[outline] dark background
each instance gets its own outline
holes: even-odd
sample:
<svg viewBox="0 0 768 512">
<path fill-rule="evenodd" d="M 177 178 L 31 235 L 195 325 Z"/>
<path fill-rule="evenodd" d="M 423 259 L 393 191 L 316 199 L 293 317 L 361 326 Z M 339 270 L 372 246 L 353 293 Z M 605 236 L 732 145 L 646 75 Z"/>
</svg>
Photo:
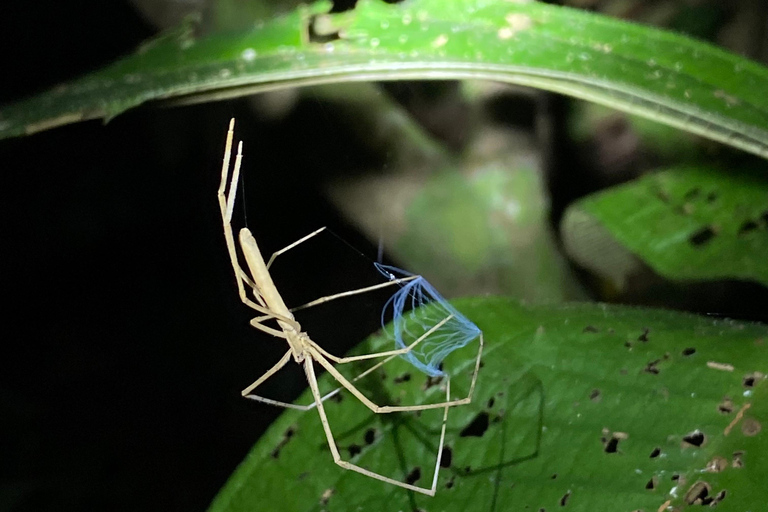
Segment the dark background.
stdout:
<svg viewBox="0 0 768 512">
<path fill-rule="evenodd" d="M 186 107 L 141 107 L 108 122 L 88 121 L 21 138 L 0 141 L 0 289 L 4 294 L 0 351 L 0 511 L 95 510 L 204 510 L 239 462 L 280 410 L 242 400 L 239 392 L 283 355 L 284 343 L 260 334 L 248 325 L 249 310 L 239 302 L 223 238 L 216 196 L 226 126 L 233 115 L 238 121 L 236 138 L 245 140 L 244 189 L 235 217 L 242 226 L 245 203 L 249 226 L 267 255 L 323 225 L 373 259 L 377 250 L 340 217 L 319 191 L 331 174 L 385 168 L 385 157 L 358 149 L 368 147 L 331 106 L 318 101 L 302 101 L 284 118 L 270 121 L 256 115 L 246 99 Z M 98 68 L 131 51 L 156 31 L 125 1 L 82 0 L 78 2 L 0 2 L 0 104 L 20 99 Z M 371 283 L 371 263 L 328 236 L 295 253 L 275 268 L 275 279 L 289 304 Z M 578 155 L 600 154 L 599 147 L 614 148 L 615 137 L 604 137 L 597 150 L 586 151 L 555 139 L 546 151 L 555 217 L 574 197 L 613 183 L 579 168 Z M 652 296 L 715 297 L 715 303 L 677 301 L 676 307 L 764 320 L 765 290 L 756 285 L 715 283 L 704 290 L 652 288 Z M 315 340 L 340 355 L 378 327 L 376 307 L 359 316 L 344 307 L 311 314 L 303 324 Z M 264 394 L 291 400 L 306 387 L 302 373 L 294 368 L 265 385 Z M 533 108 L 524 128 L 533 129 L 535 115 L 561 119 L 567 114 L 568 100 L 551 96 Z M 629 172 L 612 172 L 626 180 L 644 170 L 630 159 Z M 395 97 L 409 85 L 388 85 Z M 628 297 L 623 302 L 648 303 L 647 297 Z M 563 165 L 569 173 L 551 172 Z"/>
<path fill-rule="evenodd" d="M 249 225 L 267 254 L 324 225 L 373 258 L 377 251 L 335 213 L 318 191 L 317 182 L 329 172 L 341 172 L 375 157 L 339 150 L 351 135 L 330 127 L 334 113 L 318 104 L 300 105 L 288 118 L 272 122 L 258 122 L 244 99 L 182 108 L 141 108 L 108 122 L 90 121 L 0 142 L 1 195 L 0 202 L 0 288 L 4 294 L 0 367 L 0 511 L 91 510 L 204 510 L 232 471 L 280 410 L 243 400 L 239 392 L 284 354 L 284 343 L 259 334 L 248 325 L 249 310 L 239 302 L 223 238 L 216 197 L 226 128 L 231 116 L 238 118 L 237 137 L 246 141 L 245 199 Z M 86 0 L 78 2 L 0 2 L 0 104 L 14 101 L 97 68 L 131 51 L 155 31 L 127 3 Z M 309 279 L 320 289 L 344 290 L 362 286 L 334 244 L 319 243 L 303 253 L 307 265 L 283 264 L 276 278 L 287 299 L 302 294 Z M 312 324 L 312 336 L 334 353 L 343 353 L 377 328 L 378 315 L 365 318 Z M 302 373 L 293 369 L 281 380 L 269 381 L 264 394 L 293 399 L 307 386 Z"/>
</svg>

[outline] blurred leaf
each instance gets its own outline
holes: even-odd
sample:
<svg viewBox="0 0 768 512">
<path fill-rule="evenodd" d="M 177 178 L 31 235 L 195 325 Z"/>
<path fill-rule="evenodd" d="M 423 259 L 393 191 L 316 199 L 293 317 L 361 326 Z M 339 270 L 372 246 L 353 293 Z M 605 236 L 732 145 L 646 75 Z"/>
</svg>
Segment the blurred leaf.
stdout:
<svg viewBox="0 0 768 512">
<path fill-rule="evenodd" d="M 670 279 L 706 280 L 735 279 L 755 281 L 768 286 L 768 184 L 762 172 L 719 172 L 714 168 L 682 167 L 648 175 L 632 182 L 584 198 L 569 207 L 562 222 L 561 230 L 566 251 L 581 265 L 612 278 L 620 284 L 634 269 L 630 257 L 622 254 L 624 247 L 660 274 Z"/>
<path fill-rule="evenodd" d="M 765 504 L 761 485 L 768 477 L 768 434 L 760 428 L 768 419 L 768 327 L 676 313 L 592 304 L 561 306 L 524 306 L 504 298 L 465 299 L 454 303 L 484 331 L 486 346 L 473 404 L 451 409 L 446 444 L 450 451 L 450 467 L 441 468 L 437 496 L 427 498 L 334 466 L 316 412 L 286 411 L 269 429 L 226 484 L 210 508 L 211 512 L 334 510 L 560 510 L 594 512 L 624 510 L 659 511 L 665 503 L 682 511 L 719 501 L 721 510 L 758 510 Z M 418 466 L 421 474 L 417 484 L 429 485 L 441 414 L 372 414 L 347 394 L 338 402 L 325 402 L 342 456 L 370 469 L 401 480 Z M 401 360 L 394 361 L 368 385 L 380 397 L 400 397 L 403 404 L 439 398 L 441 391 Z M 360 353 L 386 348 L 384 340 L 374 337 L 357 348 Z M 456 397 L 467 388 L 451 385 Z M 324 386 L 332 385 L 326 375 L 320 379 Z M 297 402 L 307 403 L 307 392 Z"/>
<path fill-rule="evenodd" d="M 198 40 L 194 29 L 186 28 L 138 49 L 137 53 L 86 77 L 0 110 L 0 137 L 22 135 L 81 120 L 113 117 L 146 101 L 173 98 L 196 101 L 238 96 L 282 87 L 355 80 L 483 78 L 537 87 L 587 99 L 684 129 L 768 157 L 768 97 L 763 93 L 768 85 L 768 70 L 760 65 L 701 42 L 675 34 L 570 9 L 533 2 L 490 0 L 414 0 L 391 5 L 379 0 L 359 0 L 354 10 L 326 16 L 331 2 L 321 1 L 242 33 L 222 33 Z"/>
</svg>

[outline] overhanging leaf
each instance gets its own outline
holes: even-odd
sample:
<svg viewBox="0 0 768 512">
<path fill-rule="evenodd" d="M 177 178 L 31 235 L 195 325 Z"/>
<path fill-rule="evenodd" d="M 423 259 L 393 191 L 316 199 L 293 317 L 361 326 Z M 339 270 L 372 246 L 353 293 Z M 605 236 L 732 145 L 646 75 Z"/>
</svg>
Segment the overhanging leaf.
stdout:
<svg viewBox="0 0 768 512">
<path fill-rule="evenodd" d="M 16 136 L 86 119 L 109 118 L 147 101 L 173 98 L 198 101 L 249 94 L 282 87 L 355 80 L 440 79 L 482 78 L 532 86 L 587 99 L 684 129 L 768 157 L 768 100 L 763 93 L 768 86 L 768 70 L 760 65 L 701 42 L 672 33 L 615 20 L 577 10 L 524 1 L 478 0 L 413 0 L 392 5 L 379 0 L 360 0 L 352 11 L 328 16 L 329 2 L 321 1 L 243 33 L 224 33 L 197 40 L 190 26 L 140 48 L 137 53 L 86 77 L 0 111 L 0 137 Z"/>
<path fill-rule="evenodd" d="M 450 411 L 446 444 L 450 450 L 450 467 L 441 468 L 437 497 L 427 498 L 334 466 L 316 412 L 286 412 L 273 424 L 230 479 L 210 508 L 212 512 L 264 510 L 285 511 L 318 510 L 556 510 L 565 504 L 570 511 L 659 510 L 665 503 L 682 511 L 717 501 L 721 510 L 759 510 L 764 504 L 764 493 L 755 485 L 768 479 L 767 438 L 762 426 L 768 419 L 768 327 L 669 312 L 590 304 L 562 306 L 526 306 L 501 298 L 457 300 L 456 305 L 485 331 L 486 349 L 473 403 Z M 339 448 L 346 459 L 401 479 L 415 470 L 406 460 L 434 454 L 441 415 L 373 415 L 347 395 L 339 402 L 327 402 Z M 398 359 L 379 382 L 379 392 L 390 396 L 423 397 L 438 390 Z M 382 348 L 382 340 L 375 337 L 358 349 L 368 351 Z M 430 468 L 421 465 L 422 484 L 429 479 Z"/>
<path fill-rule="evenodd" d="M 622 264 L 620 253 L 624 247 L 666 278 L 695 280 L 737 279 L 754 281 L 768 285 L 768 182 L 760 172 L 722 172 L 717 169 L 688 166 L 651 174 L 629 183 L 584 198 L 567 209 L 561 228 L 566 249 L 579 263 L 598 272 L 613 272 L 616 280 L 621 281 L 631 266 Z M 605 243 L 619 245 L 612 251 L 602 243 L 596 243 L 597 239 L 610 239 Z"/>
</svg>

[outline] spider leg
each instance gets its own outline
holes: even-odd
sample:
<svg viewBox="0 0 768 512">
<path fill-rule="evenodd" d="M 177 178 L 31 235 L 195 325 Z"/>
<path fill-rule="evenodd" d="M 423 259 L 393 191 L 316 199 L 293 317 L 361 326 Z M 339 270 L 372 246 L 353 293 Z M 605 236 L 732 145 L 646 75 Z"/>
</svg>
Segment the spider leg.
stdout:
<svg viewBox="0 0 768 512">
<path fill-rule="evenodd" d="M 442 422 L 441 433 L 436 465 L 431 488 L 424 488 L 402 482 L 361 467 L 341 458 L 323 405 L 312 363 L 312 358 L 306 358 L 304 362 L 304 368 L 315 402 L 325 435 L 335 463 L 345 469 L 354 471 L 368 477 L 430 496 L 434 496 L 436 491 L 439 469 L 443 450 L 448 410 L 448 406 L 445 406 Z M 450 389 L 448 385 L 447 392 L 447 402 L 450 401 Z M 322 356 L 318 361 L 322 364 Z"/>
</svg>

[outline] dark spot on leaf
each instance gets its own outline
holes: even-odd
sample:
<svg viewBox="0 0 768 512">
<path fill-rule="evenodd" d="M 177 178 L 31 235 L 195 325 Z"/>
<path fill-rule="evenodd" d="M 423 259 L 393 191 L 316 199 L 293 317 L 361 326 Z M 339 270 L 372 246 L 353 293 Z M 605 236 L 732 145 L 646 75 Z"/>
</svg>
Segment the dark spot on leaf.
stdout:
<svg viewBox="0 0 768 512">
<path fill-rule="evenodd" d="M 688 356 L 693 355 L 696 351 L 696 349 L 692 347 L 687 348 L 683 349 L 682 354 L 684 356 Z"/>
<path fill-rule="evenodd" d="M 743 223 L 740 227 L 738 233 L 739 236 L 743 236 L 748 234 L 753 231 L 757 230 L 759 226 L 755 221 L 749 220 Z"/>
<path fill-rule="evenodd" d="M 420 467 L 416 466 L 406 477 L 405 482 L 408 484 L 412 485 L 418 481 L 420 479 L 421 475 Z"/>
<path fill-rule="evenodd" d="M 671 480 L 674 481 L 678 481 L 680 479 L 680 475 L 676 473 L 675 473 L 671 476 Z"/>
<path fill-rule="evenodd" d="M 397 384 L 410 381 L 411 379 L 411 374 L 407 372 L 395 378 L 393 382 Z"/>
<path fill-rule="evenodd" d="M 658 476 L 654 476 L 646 483 L 645 488 L 647 490 L 654 490 L 657 488 L 658 484 Z"/>
<path fill-rule="evenodd" d="M 732 460 L 732 464 L 731 464 L 733 468 L 743 468 L 744 466 L 744 459 L 743 461 L 744 452 L 742 451 L 737 451 L 733 452 Z"/>
<path fill-rule="evenodd" d="M 300 481 L 305 480 L 310 474 L 309 470 L 304 472 L 303 472 L 296 478 Z"/>
<path fill-rule="evenodd" d="M 277 459 L 279 456 L 281 450 L 288 442 L 294 435 L 296 431 L 296 428 L 292 426 L 285 431 L 281 440 L 271 453 L 272 458 Z"/>
<path fill-rule="evenodd" d="M 582 332 L 585 333 L 598 333 L 599 331 L 600 330 L 596 327 L 591 325 L 587 325 L 583 330 Z"/>
<path fill-rule="evenodd" d="M 370 429 L 367 429 L 364 435 L 364 441 L 366 445 L 371 445 L 375 440 L 376 431 L 372 428 L 368 428 Z"/>
<path fill-rule="evenodd" d="M 452 450 L 449 446 L 444 446 L 442 450 L 441 460 L 440 463 L 440 467 L 447 468 L 451 467 L 452 461 Z"/>
<path fill-rule="evenodd" d="M 471 472 L 471 465 L 470 467 L 469 465 L 465 467 L 464 470 L 465 473 L 468 474 Z"/>
<path fill-rule="evenodd" d="M 661 453 L 661 449 L 659 447 L 655 447 L 652 451 L 650 455 L 650 458 L 654 458 L 658 457 Z"/>
<path fill-rule="evenodd" d="M 478 414 L 460 433 L 460 437 L 482 437 L 488 428 L 489 424 L 489 414 L 483 411 Z"/>
<path fill-rule="evenodd" d="M 706 442 L 706 438 L 705 434 L 698 430 L 696 430 L 688 434 L 683 437 L 683 446 L 688 445 L 696 447 L 700 447 Z"/>
<path fill-rule="evenodd" d="M 380 375 L 382 380 L 386 380 L 388 376 L 387 375 L 383 370 L 380 370 Z"/>
<path fill-rule="evenodd" d="M 627 375 L 628 371 L 626 368 L 621 368 L 619 371 L 620 374 L 623 375 Z"/>
<path fill-rule="evenodd" d="M 718 411 L 722 414 L 729 414 L 733 412 L 734 408 L 734 404 L 732 400 L 728 397 L 724 397 L 722 401 L 718 405 Z"/>
<path fill-rule="evenodd" d="M 337 393 L 333 395 L 328 399 L 336 403 L 341 403 L 343 398 L 343 396 L 341 393 Z"/>
<path fill-rule="evenodd" d="M 657 198 L 661 201 L 665 203 L 668 203 L 670 199 L 669 194 L 663 189 L 659 188 L 654 191 Z"/>
<path fill-rule="evenodd" d="M 649 341 L 648 336 L 650 329 L 648 328 L 644 328 L 642 334 L 638 337 L 638 341 L 644 342 L 648 342 Z"/>
<path fill-rule="evenodd" d="M 454 482 L 455 476 L 454 478 L 453 476 L 449 478 L 448 483 L 447 481 L 445 486 L 447 490 L 453 487 L 454 486 Z"/>
<path fill-rule="evenodd" d="M 485 365 L 484 361 L 481 360 L 479 366 L 479 368 L 484 368 Z"/>
<path fill-rule="evenodd" d="M 684 196 L 685 201 L 696 199 L 701 193 L 701 191 L 699 187 L 694 187 L 686 192 Z"/>
<path fill-rule="evenodd" d="M 741 427 L 742 433 L 746 436 L 751 437 L 757 435 L 761 431 L 762 427 L 761 423 L 757 420 L 753 418 L 745 418 L 742 423 Z"/>
<path fill-rule="evenodd" d="M 487 404 L 487 408 L 489 409 L 493 408 L 493 406 L 495 402 L 493 397 L 492 397 L 488 400 Z"/>
<path fill-rule="evenodd" d="M 707 196 L 706 198 L 707 202 L 711 203 L 715 201 L 718 197 L 716 192 L 710 192 Z"/>
<path fill-rule="evenodd" d="M 591 391 L 589 397 L 593 402 L 599 402 L 601 399 L 601 390 L 596 388 Z"/>
<path fill-rule="evenodd" d="M 697 231 L 690 236 L 689 239 L 690 244 L 695 247 L 699 247 L 709 242 L 716 234 L 712 227 L 707 226 Z"/>
<path fill-rule="evenodd" d="M 552 474 L 550 478 L 553 480 L 557 479 L 558 475 L 559 474 L 555 473 L 553 474 Z"/>
<path fill-rule="evenodd" d="M 349 453 L 350 457 L 354 457 L 359 454 L 361 453 L 362 449 L 359 445 L 355 444 L 351 444 L 348 448 Z"/>
<path fill-rule="evenodd" d="M 657 359 L 648 363 L 643 370 L 643 372 L 648 373 L 655 375 L 659 375 L 660 371 L 657 366 L 662 360 L 661 359 Z"/>
<path fill-rule="evenodd" d="M 335 30 L 330 17 L 324 14 L 310 16 L 307 26 L 307 32 L 310 43 L 326 43 L 340 39 L 339 30 Z"/>
<path fill-rule="evenodd" d="M 566 506 L 571 494 L 571 491 L 567 491 L 561 498 L 559 503 L 560 503 L 561 508 L 562 507 Z"/>
<path fill-rule="evenodd" d="M 632 342 L 630 341 L 625 341 L 624 344 L 625 348 L 626 348 L 631 351 L 633 347 Z"/>
<path fill-rule="evenodd" d="M 710 484 L 704 481 L 698 481 L 689 488 L 684 497 L 685 502 L 690 505 L 705 505 L 710 503 L 712 499 L 708 497 L 712 489 Z M 709 498 L 709 501 L 705 502 L 708 498 Z"/>
<path fill-rule="evenodd" d="M 724 457 L 718 456 L 714 456 L 707 464 L 705 469 L 709 472 L 713 472 L 715 473 L 724 471 L 728 466 L 728 461 Z"/>
</svg>

